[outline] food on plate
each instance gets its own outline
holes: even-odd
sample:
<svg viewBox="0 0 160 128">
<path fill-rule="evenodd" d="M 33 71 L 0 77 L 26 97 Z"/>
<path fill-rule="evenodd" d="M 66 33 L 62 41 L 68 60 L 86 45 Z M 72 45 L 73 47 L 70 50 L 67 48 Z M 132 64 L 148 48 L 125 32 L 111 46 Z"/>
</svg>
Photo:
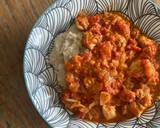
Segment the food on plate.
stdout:
<svg viewBox="0 0 160 128">
<path fill-rule="evenodd" d="M 67 85 L 63 89 L 61 96 L 61 101 L 67 109 L 68 109 L 80 118 L 97 122 L 115 122 L 120 121 L 134 117 L 139 117 L 147 108 L 151 106 L 158 96 L 160 89 L 160 82 L 159 77 L 160 67 L 159 69 L 160 61 L 160 46 L 152 39 L 145 35 L 127 19 L 120 13 L 116 12 L 105 12 L 91 16 L 83 14 L 78 15 L 75 21 L 76 26 L 74 24 L 68 32 L 61 34 L 57 42 L 55 42 L 55 47 L 51 56 L 51 64 L 58 66 L 59 81 L 64 77 L 63 85 Z M 72 28 L 77 31 L 73 33 Z"/>
<path fill-rule="evenodd" d="M 81 44 L 82 34 L 77 28 L 75 24 L 73 24 L 68 31 L 60 34 L 54 39 L 54 46 L 52 52 L 50 56 L 49 62 L 52 64 L 55 69 L 57 73 L 57 78 L 59 85 L 65 87 L 65 76 L 64 61 L 68 60 L 69 59 L 73 56 L 79 53 L 83 49 Z"/>
</svg>

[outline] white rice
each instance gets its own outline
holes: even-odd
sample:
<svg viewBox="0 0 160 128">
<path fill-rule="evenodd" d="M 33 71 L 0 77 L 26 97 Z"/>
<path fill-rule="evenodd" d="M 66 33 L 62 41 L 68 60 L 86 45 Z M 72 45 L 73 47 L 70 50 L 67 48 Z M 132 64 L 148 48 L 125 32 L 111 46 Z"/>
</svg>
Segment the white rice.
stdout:
<svg viewBox="0 0 160 128">
<path fill-rule="evenodd" d="M 49 63 L 53 65 L 57 72 L 57 79 L 60 85 L 64 87 L 65 87 L 65 78 L 64 80 L 65 75 L 64 62 L 65 61 L 69 59 L 73 56 L 77 54 L 81 51 L 82 47 L 81 42 L 82 36 L 81 32 L 77 29 L 75 24 L 73 24 L 68 31 L 65 32 L 60 34 L 55 38 L 54 43 L 54 47 L 51 53 L 49 60 L 50 60 Z"/>
</svg>

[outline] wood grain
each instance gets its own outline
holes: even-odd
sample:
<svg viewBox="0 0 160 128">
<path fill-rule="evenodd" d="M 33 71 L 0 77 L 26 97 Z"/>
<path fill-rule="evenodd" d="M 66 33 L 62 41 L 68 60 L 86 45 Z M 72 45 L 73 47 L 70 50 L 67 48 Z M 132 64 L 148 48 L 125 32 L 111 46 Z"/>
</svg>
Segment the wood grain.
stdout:
<svg viewBox="0 0 160 128">
<path fill-rule="evenodd" d="M 28 96 L 24 83 L 22 69 L 23 53 L 25 41 L 27 40 L 30 31 L 37 18 L 44 10 L 48 5 L 52 3 L 52 0 L 0 0 L 0 128 L 44 128 L 49 127 L 45 123 L 41 118 L 34 108 Z M 159 3 L 160 3 L 160 0 L 153 0 Z"/>
<path fill-rule="evenodd" d="M 0 128 L 44 128 L 48 127 L 41 118 L 34 108 L 28 96 L 24 83 L 22 69 L 23 53 L 25 41 L 27 40 L 30 31 L 37 18 L 44 10 L 46 8 L 52 3 L 52 0 L 0 0 Z"/>
</svg>

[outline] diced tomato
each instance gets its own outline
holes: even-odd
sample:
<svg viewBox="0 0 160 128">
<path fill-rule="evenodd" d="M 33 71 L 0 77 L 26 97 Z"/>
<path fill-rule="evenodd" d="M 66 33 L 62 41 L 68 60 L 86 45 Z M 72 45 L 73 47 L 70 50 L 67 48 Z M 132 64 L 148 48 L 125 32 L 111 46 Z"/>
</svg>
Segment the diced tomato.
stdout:
<svg viewBox="0 0 160 128">
<path fill-rule="evenodd" d="M 89 18 L 89 22 L 92 26 L 93 25 L 100 22 L 101 18 L 100 16 L 89 16 L 88 20 Z"/>
<path fill-rule="evenodd" d="M 115 25 L 115 30 L 119 32 L 121 34 L 126 38 L 128 39 L 130 36 L 130 25 L 128 24 L 123 20 L 118 20 Z"/>
</svg>

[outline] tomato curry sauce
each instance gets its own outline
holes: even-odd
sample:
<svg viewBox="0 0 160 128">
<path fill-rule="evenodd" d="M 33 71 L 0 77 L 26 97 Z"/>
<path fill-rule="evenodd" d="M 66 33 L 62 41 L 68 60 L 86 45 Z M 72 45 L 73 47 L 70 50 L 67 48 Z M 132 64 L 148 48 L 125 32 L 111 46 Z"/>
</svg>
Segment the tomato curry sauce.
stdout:
<svg viewBox="0 0 160 128">
<path fill-rule="evenodd" d="M 78 29 L 83 32 L 83 37 L 81 42 L 85 50 L 77 55 L 73 56 L 72 58 L 65 62 L 65 67 L 66 73 L 65 78 L 67 86 L 67 89 L 64 89 L 63 93 L 61 96 L 61 100 L 65 107 L 71 111 L 77 116 L 83 119 L 98 122 L 110 122 L 121 121 L 133 117 L 137 117 L 141 115 L 146 108 L 150 107 L 155 100 L 158 96 L 160 83 L 159 76 L 159 71 L 160 57 L 158 56 L 160 49 L 159 45 L 153 40 L 141 33 L 141 31 L 119 13 L 109 12 L 103 12 L 105 13 L 97 14 L 94 16 L 89 16 L 82 14 L 77 17 L 75 21 Z"/>
</svg>

